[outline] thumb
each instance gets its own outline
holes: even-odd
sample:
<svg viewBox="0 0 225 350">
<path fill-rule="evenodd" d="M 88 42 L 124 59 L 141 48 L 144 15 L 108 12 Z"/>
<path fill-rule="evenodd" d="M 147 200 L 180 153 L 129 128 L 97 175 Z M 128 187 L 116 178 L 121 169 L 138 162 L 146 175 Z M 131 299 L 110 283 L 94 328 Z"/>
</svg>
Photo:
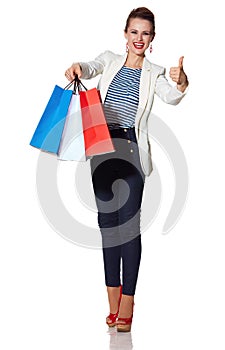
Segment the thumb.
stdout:
<svg viewBox="0 0 225 350">
<path fill-rule="evenodd" d="M 183 62 L 184 56 L 181 56 L 179 60 L 179 68 L 183 68 Z"/>
</svg>

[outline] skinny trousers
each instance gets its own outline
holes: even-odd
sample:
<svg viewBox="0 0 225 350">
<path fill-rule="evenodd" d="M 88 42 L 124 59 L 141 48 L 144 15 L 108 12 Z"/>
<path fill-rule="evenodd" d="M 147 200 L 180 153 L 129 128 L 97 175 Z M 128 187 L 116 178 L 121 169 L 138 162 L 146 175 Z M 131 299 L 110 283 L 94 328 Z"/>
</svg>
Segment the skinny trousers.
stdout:
<svg viewBox="0 0 225 350">
<path fill-rule="evenodd" d="M 95 156 L 91 160 L 91 169 L 93 186 L 98 212 L 98 222 L 102 237 L 103 255 L 105 278 L 105 282 L 107 286 L 116 287 L 123 284 L 123 294 L 130 295 L 134 295 L 136 287 L 141 256 L 140 212 L 144 186 L 144 174 L 141 168 L 138 147 L 134 128 L 112 129 L 110 132 L 116 152 Z"/>
</svg>

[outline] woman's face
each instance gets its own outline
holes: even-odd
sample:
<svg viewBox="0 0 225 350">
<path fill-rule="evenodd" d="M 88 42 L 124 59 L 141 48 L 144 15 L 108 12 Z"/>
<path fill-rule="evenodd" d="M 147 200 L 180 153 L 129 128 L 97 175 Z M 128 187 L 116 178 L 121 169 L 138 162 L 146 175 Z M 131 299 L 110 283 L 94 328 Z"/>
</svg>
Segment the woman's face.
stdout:
<svg viewBox="0 0 225 350">
<path fill-rule="evenodd" d="M 127 40 L 127 43 L 129 48 L 129 52 L 131 52 L 137 55 L 142 56 L 143 56 L 146 50 L 149 46 L 154 37 L 153 31 L 153 27 L 152 23 L 147 20 L 142 19 L 138 18 L 133 18 L 131 19 L 130 19 L 128 28 L 124 35 Z"/>
</svg>

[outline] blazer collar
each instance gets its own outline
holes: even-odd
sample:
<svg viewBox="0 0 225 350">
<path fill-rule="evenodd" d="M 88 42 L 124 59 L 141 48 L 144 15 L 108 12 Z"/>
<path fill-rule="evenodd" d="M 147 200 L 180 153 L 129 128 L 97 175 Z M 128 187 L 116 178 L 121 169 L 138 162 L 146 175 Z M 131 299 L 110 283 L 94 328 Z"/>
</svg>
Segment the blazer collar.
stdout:
<svg viewBox="0 0 225 350">
<path fill-rule="evenodd" d="M 149 60 L 145 57 L 143 63 L 143 69 L 148 70 L 146 71 L 151 71 L 152 70 L 152 66 Z"/>
<path fill-rule="evenodd" d="M 149 60 L 145 57 L 143 63 L 141 76 L 140 83 L 139 102 L 139 107 L 138 105 L 139 110 L 144 110 L 146 106 L 149 96 L 150 84 L 151 80 L 151 76 L 152 66 Z"/>
</svg>

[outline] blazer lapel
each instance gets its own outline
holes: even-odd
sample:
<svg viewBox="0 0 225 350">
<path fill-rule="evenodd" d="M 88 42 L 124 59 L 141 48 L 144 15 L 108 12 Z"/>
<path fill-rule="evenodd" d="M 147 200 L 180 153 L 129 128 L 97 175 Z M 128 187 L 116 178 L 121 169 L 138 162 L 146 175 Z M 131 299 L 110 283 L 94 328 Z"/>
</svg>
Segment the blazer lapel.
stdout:
<svg viewBox="0 0 225 350">
<path fill-rule="evenodd" d="M 137 131 L 137 136 L 139 136 L 139 124 L 142 116 L 146 108 L 146 107 L 149 97 L 150 86 L 152 78 L 152 67 L 150 62 L 145 58 L 143 63 L 141 77 L 140 81 L 139 98 L 139 103 L 136 117 L 135 124 Z"/>
<path fill-rule="evenodd" d="M 144 109 L 145 109 L 149 96 L 149 91 L 151 79 L 151 65 L 149 61 L 145 58 L 144 59 L 141 76 L 140 83 L 139 103 L 139 109 L 143 110 Z"/>
</svg>

